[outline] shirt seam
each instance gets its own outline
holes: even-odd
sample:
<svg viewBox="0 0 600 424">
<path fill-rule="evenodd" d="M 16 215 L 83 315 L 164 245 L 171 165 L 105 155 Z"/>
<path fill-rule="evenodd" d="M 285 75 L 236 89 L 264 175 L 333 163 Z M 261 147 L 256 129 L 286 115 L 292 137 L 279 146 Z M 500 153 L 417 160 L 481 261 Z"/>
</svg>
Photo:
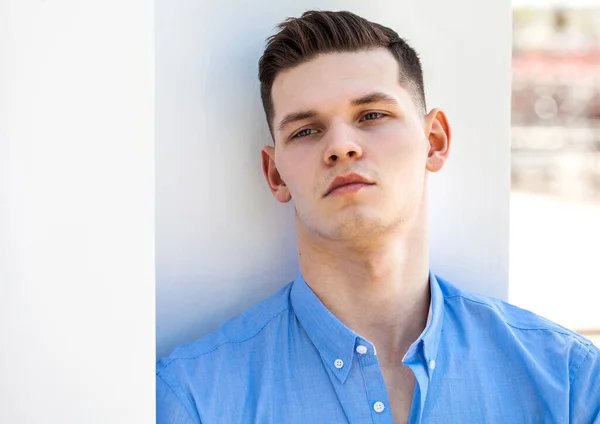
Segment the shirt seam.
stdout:
<svg viewBox="0 0 600 424">
<path fill-rule="evenodd" d="M 579 346 L 580 350 L 585 348 L 586 347 L 588 348 L 586 353 L 584 354 L 583 354 L 581 359 L 574 369 L 570 370 L 571 372 L 570 381 L 569 379 L 569 384 L 572 384 L 575 377 L 575 376 L 591 352 L 591 349 L 589 345 L 585 345 L 579 342 Z"/>
<path fill-rule="evenodd" d="M 178 359 L 196 359 L 202 356 L 207 355 L 217 350 L 221 347 L 227 344 L 233 344 L 242 343 L 258 335 L 272 320 L 286 311 L 290 309 L 289 304 L 282 309 L 276 312 L 274 315 L 267 319 L 265 323 L 253 333 L 244 338 L 240 339 L 231 340 L 231 339 L 224 341 L 211 349 L 201 353 L 191 356 L 177 356 L 169 359 L 169 360 L 164 366 L 163 370 L 170 365 L 174 361 Z"/>
<path fill-rule="evenodd" d="M 541 331 L 539 330 L 545 331 L 549 331 L 567 336 L 568 336 L 579 342 L 579 340 L 570 333 L 561 331 L 557 329 L 551 328 L 537 328 L 539 327 L 526 328 L 513 324 L 507 321 L 504 321 L 507 325 L 513 328 L 526 331 Z M 490 309 L 494 311 L 499 312 L 496 308 L 484 302 L 469 298 L 462 295 L 453 295 L 451 296 L 446 296 L 445 299 L 461 298 L 462 299 L 485 306 Z"/>
<path fill-rule="evenodd" d="M 162 380 L 166 387 L 170 388 L 169 389 L 177 399 L 186 412 L 189 418 L 192 422 L 195 421 L 190 412 L 188 407 L 185 402 L 181 399 L 181 397 L 165 379 L 157 372 L 156 374 L 158 378 Z"/>
</svg>

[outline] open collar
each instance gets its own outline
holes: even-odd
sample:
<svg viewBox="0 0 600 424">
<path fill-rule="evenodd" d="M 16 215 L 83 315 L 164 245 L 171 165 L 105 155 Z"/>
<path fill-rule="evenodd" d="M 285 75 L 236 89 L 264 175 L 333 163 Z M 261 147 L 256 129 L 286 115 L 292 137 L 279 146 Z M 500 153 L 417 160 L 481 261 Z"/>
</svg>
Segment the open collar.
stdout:
<svg viewBox="0 0 600 424">
<path fill-rule="evenodd" d="M 356 343 L 359 335 L 345 325 L 325 307 L 305 281 L 302 275 L 298 273 L 291 290 L 291 304 L 298 319 L 311 341 L 317 349 L 325 364 L 330 370 L 342 383 L 346 380 L 352 364 Z M 430 370 L 435 361 L 437 354 L 443 318 L 443 295 L 435 276 L 430 270 L 429 281 L 431 293 L 431 302 L 426 326 L 422 333 L 409 349 L 405 358 L 412 356 L 418 357 L 416 350 L 422 345 L 424 352 L 423 358 L 426 362 L 425 366 Z"/>
</svg>

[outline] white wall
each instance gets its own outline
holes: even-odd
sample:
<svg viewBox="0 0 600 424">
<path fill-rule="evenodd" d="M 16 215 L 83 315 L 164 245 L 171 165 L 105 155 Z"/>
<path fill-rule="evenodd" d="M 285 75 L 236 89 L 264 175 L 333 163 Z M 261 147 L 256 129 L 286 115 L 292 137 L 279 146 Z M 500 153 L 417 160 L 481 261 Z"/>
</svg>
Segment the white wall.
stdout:
<svg viewBox="0 0 600 424">
<path fill-rule="evenodd" d="M 393 28 L 420 52 L 424 67 L 428 108 L 438 106 L 447 111 L 453 131 L 453 151 L 446 169 L 431 178 L 431 216 L 432 270 L 467 288 L 506 299 L 508 289 L 508 238 L 511 2 L 507 1 L 483 2 L 476 0 L 435 0 L 424 2 L 323 0 L 319 1 L 242 1 L 200 2 L 196 0 L 156 0 L 156 244 L 157 356 L 167 355 L 179 343 L 194 340 L 293 279 L 297 269 L 292 207 L 279 205 L 270 195 L 261 172 L 259 148 L 270 141 L 259 96 L 257 62 L 264 49 L 264 41 L 278 23 L 289 16 L 298 16 L 307 9 L 349 10 Z"/>
<path fill-rule="evenodd" d="M 153 15 L 152 4 L 141 0 L 89 2 L 74 0 L 2 0 L 0 10 L 0 423 L 34 424 L 38 423 L 154 423 L 155 339 L 154 334 L 154 240 Z"/>
</svg>

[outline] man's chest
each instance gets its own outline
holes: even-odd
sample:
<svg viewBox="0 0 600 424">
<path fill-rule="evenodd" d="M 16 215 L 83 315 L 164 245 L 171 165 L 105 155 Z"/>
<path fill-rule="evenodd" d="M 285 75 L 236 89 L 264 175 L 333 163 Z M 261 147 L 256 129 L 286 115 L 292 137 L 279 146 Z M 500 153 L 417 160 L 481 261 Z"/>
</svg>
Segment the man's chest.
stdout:
<svg viewBox="0 0 600 424">
<path fill-rule="evenodd" d="M 236 378 L 215 380 L 211 392 L 209 402 L 197 402 L 200 418 L 203 423 L 219 422 L 238 423 L 332 423 L 372 423 L 391 424 L 393 421 L 384 383 L 379 371 L 361 367 L 358 363 L 343 365 L 351 368 L 346 376 L 336 374 L 325 366 L 320 356 L 313 356 L 306 353 L 303 358 L 262 368 L 251 372 L 238 370 Z M 232 396 L 238 387 L 246 388 Z M 215 422 L 214 417 L 223 417 Z"/>
<path fill-rule="evenodd" d="M 203 396 L 201 401 L 196 402 L 201 422 L 256 423 L 375 423 L 388 424 L 392 423 L 483 422 L 490 423 L 513 422 L 560 422 L 561 415 L 550 411 L 547 405 L 540 401 L 524 376 L 515 377 L 509 368 L 504 378 L 496 377 L 494 386 L 489 385 L 489 375 L 465 367 L 460 373 L 439 367 L 429 380 L 421 380 L 420 386 L 411 371 L 398 374 L 382 370 L 375 366 L 354 363 L 347 376 L 342 378 L 328 371 L 319 357 L 310 362 L 304 357 L 306 367 L 266 367 L 259 372 L 243 373 L 240 369 L 235 378 L 228 378 L 222 374 L 220 379 L 215 379 L 211 385 L 210 396 Z M 554 401 L 560 403 L 560 397 Z"/>
<path fill-rule="evenodd" d="M 408 424 L 414 396 L 415 385 L 416 379 L 411 369 L 401 364 L 397 364 L 393 366 L 385 366 L 381 368 L 385 383 L 393 419 L 395 424 Z"/>
</svg>

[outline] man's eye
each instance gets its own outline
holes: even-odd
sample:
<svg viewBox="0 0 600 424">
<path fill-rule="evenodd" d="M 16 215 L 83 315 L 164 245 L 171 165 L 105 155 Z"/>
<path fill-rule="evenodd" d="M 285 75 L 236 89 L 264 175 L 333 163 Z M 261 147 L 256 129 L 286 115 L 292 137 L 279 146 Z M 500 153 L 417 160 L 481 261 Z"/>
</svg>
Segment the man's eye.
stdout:
<svg viewBox="0 0 600 424">
<path fill-rule="evenodd" d="M 381 118 L 385 116 L 383 113 L 375 112 L 371 112 L 363 116 L 363 120 L 373 120 Z"/>
<path fill-rule="evenodd" d="M 292 138 L 306 137 L 307 136 L 312 134 L 312 132 L 316 132 L 316 130 L 308 128 L 300 131 L 293 136 Z"/>
</svg>

